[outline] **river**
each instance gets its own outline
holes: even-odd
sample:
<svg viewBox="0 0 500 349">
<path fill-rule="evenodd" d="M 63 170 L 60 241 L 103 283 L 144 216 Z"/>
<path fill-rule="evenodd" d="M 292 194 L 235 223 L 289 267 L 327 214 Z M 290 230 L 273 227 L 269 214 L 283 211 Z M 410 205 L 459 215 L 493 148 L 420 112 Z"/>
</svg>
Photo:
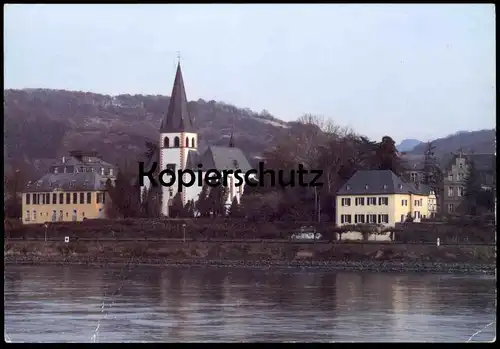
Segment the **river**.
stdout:
<svg viewBox="0 0 500 349">
<path fill-rule="evenodd" d="M 292 269 L 256 269 L 153 267 L 119 268 L 107 268 L 76 266 L 28 266 L 6 265 L 5 270 L 5 337 L 12 342 L 277 342 L 287 341 L 321 342 L 411 342 L 467 342 L 475 332 L 479 332 L 470 341 L 492 341 L 496 335 L 496 296 L 495 276 L 463 276 L 427 274 L 337 273 Z"/>
</svg>

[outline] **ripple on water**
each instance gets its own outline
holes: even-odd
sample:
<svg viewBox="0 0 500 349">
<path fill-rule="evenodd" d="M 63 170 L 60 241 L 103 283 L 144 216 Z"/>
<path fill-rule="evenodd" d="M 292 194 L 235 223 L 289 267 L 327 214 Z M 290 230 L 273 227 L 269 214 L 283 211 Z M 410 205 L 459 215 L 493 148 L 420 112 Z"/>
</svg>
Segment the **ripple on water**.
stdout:
<svg viewBox="0 0 500 349">
<path fill-rule="evenodd" d="M 244 341 L 339 341 L 343 342 L 362 341 L 467 341 L 471 335 L 495 319 L 495 279 L 487 276 L 461 277 L 422 274 L 340 273 L 283 271 L 278 269 L 237 271 L 232 269 L 146 268 L 130 274 L 128 283 L 122 285 L 119 295 L 104 297 L 105 306 L 102 310 L 103 294 L 114 292 L 122 283 L 122 279 L 114 279 L 121 271 L 79 267 L 10 267 L 5 270 L 9 277 L 5 280 L 5 329 L 13 342 L 89 342 L 99 320 L 98 342 L 107 342 Z M 474 337 L 473 341 L 488 341 L 496 336 L 494 325 Z"/>
</svg>

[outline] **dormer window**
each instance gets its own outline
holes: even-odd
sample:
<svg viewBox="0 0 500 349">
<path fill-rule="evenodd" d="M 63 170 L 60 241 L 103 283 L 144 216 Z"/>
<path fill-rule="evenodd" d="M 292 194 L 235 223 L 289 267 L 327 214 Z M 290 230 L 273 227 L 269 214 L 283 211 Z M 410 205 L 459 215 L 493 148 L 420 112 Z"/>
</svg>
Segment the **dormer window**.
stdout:
<svg viewBox="0 0 500 349">
<path fill-rule="evenodd" d="M 233 160 L 233 165 L 236 169 L 240 166 L 238 166 L 238 161 L 237 160 Z"/>
<path fill-rule="evenodd" d="M 104 176 L 104 168 L 100 168 L 101 177 L 102 176 Z"/>
<path fill-rule="evenodd" d="M 350 190 L 351 188 L 348 184 L 346 187 L 346 190 Z"/>
<path fill-rule="evenodd" d="M 54 174 L 58 174 L 58 167 L 54 167 L 54 171 L 53 172 Z"/>
<path fill-rule="evenodd" d="M 402 190 L 403 189 L 403 185 L 401 184 L 399 184 L 399 189 Z"/>
<path fill-rule="evenodd" d="M 368 190 L 368 185 L 365 185 L 365 190 Z"/>
<path fill-rule="evenodd" d="M 387 185 L 383 185 L 383 188 L 384 190 L 387 189 Z"/>
<path fill-rule="evenodd" d="M 112 176 L 113 176 L 113 169 L 109 169 L 109 175 Z"/>
</svg>

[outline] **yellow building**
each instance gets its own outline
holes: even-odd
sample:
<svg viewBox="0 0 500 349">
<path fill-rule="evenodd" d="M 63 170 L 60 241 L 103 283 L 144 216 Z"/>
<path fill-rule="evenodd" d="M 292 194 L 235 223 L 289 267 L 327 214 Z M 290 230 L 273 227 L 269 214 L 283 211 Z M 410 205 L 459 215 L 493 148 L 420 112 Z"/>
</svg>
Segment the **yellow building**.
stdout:
<svg viewBox="0 0 500 349">
<path fill-rule="evenodd" d="M 72 152 L 68 158 L 63 157 L 62 161 L 52 166 L 49 173 L 45 175 L 37 181 L 28 183 L 22 195 L 22 220 L 24 224 L 41 224 L 46 222 L 69 221 L 80 221 L 87 219 L 105 218 L 104 208 L 107 198 L 105 187 L 107 179 L 114 179 L 115 168 L 97 157 L 94 153 Z"/>
<path fill-rule="evenodd" d="M 419 222 L 424 218 L 429 217 L 429 200 L 430 192 L 428 188 L 417 188 L 413 185 L 405 182 L 389 170 L 371 170 L 369 171 L 358 171 L 337 191 L 336 206 L 336 219 L 337 225 L 360 224 L 380 224 L 386 226 L 393 226 L 398 222 L 404 222 L 409 214 L 413 217 L 414 222 Z"/>
</svg>

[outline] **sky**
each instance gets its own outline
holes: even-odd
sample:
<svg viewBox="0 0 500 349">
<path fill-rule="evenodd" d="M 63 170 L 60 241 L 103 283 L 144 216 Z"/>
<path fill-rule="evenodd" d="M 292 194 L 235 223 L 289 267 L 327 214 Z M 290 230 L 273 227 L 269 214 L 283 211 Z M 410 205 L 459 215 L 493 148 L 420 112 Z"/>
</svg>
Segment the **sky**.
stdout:
<svg viewBox="0 0 500 349">
<path fill-rule="evenodd" d="M 263 5 L 236 4 L 230 5 L 173 5 L 161 4 L 73 5 L 4 5 L 4 88 L 48 88 L 87 91 L 105 94 L 153 94 L 170 95 L 179 51 L 188 98 L 220 101 L 259 112 L 265 109 L 276 117 L 288 121 L 295 120 L 305 113 L 320 115 L 376 140 L 387 134 L 398 142 L 405 138 L 414 138 L 424 141 L 442 137 L 460 130 L 475 130 L 496 127 L 495 13 L 493 4 L 345 5 L 341 4 Z"/>
</svg>

